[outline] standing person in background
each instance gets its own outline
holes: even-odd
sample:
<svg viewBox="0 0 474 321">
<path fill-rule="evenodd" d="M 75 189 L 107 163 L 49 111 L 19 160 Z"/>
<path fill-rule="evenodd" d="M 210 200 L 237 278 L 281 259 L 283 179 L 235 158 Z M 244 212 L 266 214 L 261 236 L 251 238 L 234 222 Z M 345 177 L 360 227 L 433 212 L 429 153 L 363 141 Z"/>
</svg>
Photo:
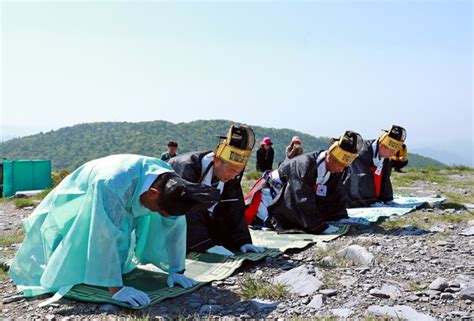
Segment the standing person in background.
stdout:
<svg viewBox="0 0 474 321">
<path fill-rule="evenodd" d="M 301 141 L 299 137 L 298 136 L 294 136 L 291 141 L 290 146 L 289 144 L 286 148 L 286 160 L 292 159 L 293 158 L 299 155 L 303 154 L 303 149 L 301 146 Z"/>
<path fill-rule="evenodd" d="M 256 167 L 257 171 L 259 171 L 264 172 L 268 170 L 272 170 L 273 163 L 274 157 L 274 151 L 272 147 L 273 144 L 270 138 L 271 137 L 264 137 L 260 143 L 260 147 L 257 151 L 256 157 L 257 157 Z"/>
<path fill-rule="evenodd" d="M 163 153 L 162 154 L 160 158 L 162 160 L 166 162 L 170 159 L 176 156 L 177 156 L 177 150 L 178 146 L 177 142 L 173 141 L 170 141 L 167 146 L 168 147 L 168 151 Z"/>
<path fill-rule="evenodd" d="M 407 165 L 408 163 L 408 153 L 407 149 L 406 144 L 403 144 L 399 150 L 398 149 L 397 154 L 391 157 L 391 164 L 393 169 L 397 172 L 402 173 L 401 169 Z"/>
</svg>

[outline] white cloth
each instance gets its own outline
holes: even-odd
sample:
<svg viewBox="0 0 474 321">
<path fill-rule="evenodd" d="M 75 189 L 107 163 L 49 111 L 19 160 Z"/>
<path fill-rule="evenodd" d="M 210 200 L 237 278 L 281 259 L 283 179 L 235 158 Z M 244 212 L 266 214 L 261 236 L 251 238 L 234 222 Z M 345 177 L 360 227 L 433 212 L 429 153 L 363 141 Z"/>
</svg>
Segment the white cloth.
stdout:
<svg viewBox="0 0 474 321">
<path fill-rule="evenodd" d="M 279 174 L 278 169 L 273 170 L 270 174 L 270 178 L 271 176 L 272 180 L 281 185 L 283 185 L 283 184 L 280 178 Z"/>
<path fill-rule="evenodd" d="M 212 161 L 216 153 L 212 152 L 203 157 L 201 161 L 201 176 L 202 176 L 209 165 Z M 212 183 L 213 171 L 213 165 L 209 170 L 206 175 L 202 180 L 201 183 L 204 185 L 211 187 Z M 217 188 L 218 189 L 219 189 L 221 196 L 224 188 L 224 182 L 220 181 L 219 182 Z M 216 203 L 207 210 L 212 213 L 215 207 L 218 203 Z"/>
<path fill-rule="evenodd" d="M 268 213 L 268 207 L 271 203 L 273 199 L 270 192 L 270 188 L 263 188 L 261 191 L 261 198 L 259 206 L 257 212 L 257 217 L 259 217 L 264 223 L 268 218 L 269 214 Z"/>
<path fill-rule="evenodd" d="M 257 212 L 257 217 L 261 219 L 264 223 L 268 218 L 269 214 L 268 213 L 268 207 L 271 203 L 273 199 L 269 186 L 261 189 L 261 199 Z M 280 181 L 279 173 L 277 169 L 276 169 L 269 173 L 270 178 L 277 184 L 278 184 L 282 186 L 283 184 L 281 180 Z M 277 193 L 277 195 L 281 192 L 281 188 L 280 190 L 276 189 L 273 191 Z"/>
<path fill-rule="evenodd" d="M 327 169 L 326 161 L 324 160 L 326 156 L 327 151 L 323 151 L 325 152 L 320 153 L 317 158 L 317 163 L 319 163 L 317 170 L 318 173 L 316 183 L 318 185 L 325 185 L 329 179 L 330 177 L 330 173 Z"/>
</svg>

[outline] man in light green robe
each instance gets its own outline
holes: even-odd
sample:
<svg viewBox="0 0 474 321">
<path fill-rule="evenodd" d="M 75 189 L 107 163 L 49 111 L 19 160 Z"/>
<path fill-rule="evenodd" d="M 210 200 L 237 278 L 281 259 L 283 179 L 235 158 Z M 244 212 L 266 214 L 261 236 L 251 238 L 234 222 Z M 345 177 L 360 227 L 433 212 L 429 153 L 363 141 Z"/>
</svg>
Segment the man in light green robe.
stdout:
<svg viewBox="0 0 474 321">
<path fill-rule="evenodd" d="M 186 240 L 186 221 L 184 216 L 179 216 L 194 206 L 202 205 L 206 208 L 218 201 L 219 191 L 185 181 L 176 175 L 168 164 L 157 159 L 138 155 L 113 155 L 91 161 L 81 166 L 62 181 L 38 206 L 24 224 L 26 236 L 10 267 L 9 275 L 21 291 L 28 297 L 46 293 L 65 292 L 77 283 L 108 287 L 115 299 L 137 306 L 151 302 L 145 293 L 136 289 L 123 286 L 122 275 L 134 269 L 137 262 L 144 264 L 151 263 L 169 273 L 168 285 L 173 287 L 176 282 L 186 288 L 197 283 L 181 274 L 185 266 Z"/>
</svg>

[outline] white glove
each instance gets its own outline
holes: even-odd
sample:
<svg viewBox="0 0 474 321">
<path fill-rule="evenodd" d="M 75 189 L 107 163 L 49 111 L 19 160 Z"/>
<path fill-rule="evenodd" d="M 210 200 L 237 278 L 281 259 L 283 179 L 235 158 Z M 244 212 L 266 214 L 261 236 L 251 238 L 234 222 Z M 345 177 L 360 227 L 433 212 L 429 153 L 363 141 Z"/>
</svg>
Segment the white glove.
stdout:
<svg viewBox="0 0 474 321">
<path fill-rule="evenodd" d="M 338 231 L 339 229 L 339 228 L 333 225 L 329 225 L 329 227 L 323 231 L 323 234 L 332 234 Z"/>
<path fill-rule="evenodd" d="M 189 288 L 194 286 L 198 284 L 198 282 L 193 279 L 187 277 L 182 274 L 181 274 L 175 272 L 171 273 L 170 273 L 167 279 L 167 283 L 170 288 L 174 287 L 175 283 L 176 284 L 182 285 L 180 286 L 184 288 Z"/>
<path fill-rule="evenodd" d="M 235 254 L 224 247 L 219 245 L 217 245 L 208 249 L 207 252 L 210 253 L 226 256 L 234 256 Z"/>
<path fill-rule="evenodd" d="M 251 244 L 245 244 L 240 247 L 240 251 L 245 253 L 248 252 L 263 253 L 265 250 L 266 249 L 262 247 L 258 247 Z"/>
<path fill-rule="evenodd" d="M 147 294 L 144 292 L 136 289 L 132 287 L 124 286 L 117 292 L 112 296 L 112 299 L 119 301 L 128 303 L 131 305 L 136 307 L 149 304 L 151 301 Z"/>
</svg>

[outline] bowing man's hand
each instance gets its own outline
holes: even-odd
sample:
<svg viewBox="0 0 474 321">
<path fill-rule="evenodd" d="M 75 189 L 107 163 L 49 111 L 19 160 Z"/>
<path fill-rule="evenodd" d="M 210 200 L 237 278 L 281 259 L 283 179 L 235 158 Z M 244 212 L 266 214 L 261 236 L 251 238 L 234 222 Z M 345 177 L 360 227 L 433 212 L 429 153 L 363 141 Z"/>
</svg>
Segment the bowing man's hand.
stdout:
<svg viewBox="0 0 474 321">
<path fill-rule="evenodd" d="M 245 244 L 240 247 L 240 251 L 245 253 L 249 252 L 262 253 L 265 251 L 265 248 L 256 246 L 251 244 Z"/>
<path fill-rule="evenodd" d="M 175 284 L 178 284 L 185 289 L 190 288 L 198 284 L 198 282 L 191 278 L 189 278 L 181 274 L 175 272 L 171 273 L 170 273 L 167 279 L 167 283 L 170 288 L 174 287 Z"/>
<path fill-rule="evenodd" d="M 129 304 L 136 307 L 149 304 L 151 301 L 148 295 L 144 292 L 136 289 L 132 287 L 124 286 L 117 292 L 112 296 L 112 299 L 119 301 L 128 303 Z"/>
</svg>

